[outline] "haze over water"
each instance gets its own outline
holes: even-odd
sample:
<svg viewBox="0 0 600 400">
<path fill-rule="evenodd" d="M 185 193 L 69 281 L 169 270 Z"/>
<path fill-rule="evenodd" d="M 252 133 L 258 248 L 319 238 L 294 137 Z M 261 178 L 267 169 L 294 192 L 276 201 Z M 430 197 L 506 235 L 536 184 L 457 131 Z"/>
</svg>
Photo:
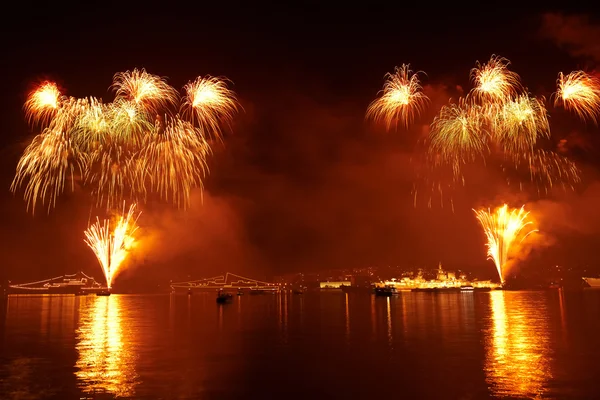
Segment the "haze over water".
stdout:
<svg viewBox="0 0 600 400">
<path fill-rule="evenodd" d="M 236 296 L 231 304 L 217 305 L 214 293 L 187 295 L 37 296 L 11 296 L 2 303 L 0 325 L 0 399 L 61 399 L 98 398 L 168 399 L 315 398 L 377 398 L 381 396 L 416 399 L 558 398 L 600 399 L 600 339 L 600 291 L 555 291 L 467 293 L 406 293 L 390 298 L 361 294 L 319 293 Z"/>
</svg>

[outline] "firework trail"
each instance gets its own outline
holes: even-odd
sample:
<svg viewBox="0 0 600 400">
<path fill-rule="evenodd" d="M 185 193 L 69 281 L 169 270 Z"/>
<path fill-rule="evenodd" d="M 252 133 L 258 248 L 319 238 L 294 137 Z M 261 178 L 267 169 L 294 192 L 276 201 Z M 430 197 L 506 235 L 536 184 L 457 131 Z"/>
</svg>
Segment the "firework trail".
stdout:
<svg viewBox="0 0 600 400">
<path fill-rule="evenodd" d="M 600 118 L 600 79 L 582 71 L 574 71 L 565 76 L 561 71 L 557 81 L 557 90 L 554 104 L 558 105 L 562 103 L 565 109 L 573 111 L 583 120 L 590 120 L 597 125 Z"/>
<path fill-rule="evenodd" d="M 135 214 L 136 204 L 132 204 L 127 214 L 119 216 L 115 226 L 111 227 L 110 220 L 106 219 L 101 222 L 98 218 L 95 224 L 91 225 L 85 232 L 85 243 L 92 249 L 98 260 L 101 266 L 106 279 L 108 289 L 112 288 L 112 283 L 129 252 L 133 246 L 135 241 L 134 235 L 138 228 L 137 221 L 140 214 Z"/>
<path fill-rule="evenodd" d="M 407 128 L 424 109 L 429 102 L 429 98 L 423 93 L 418 76 L 421 72 L 413 73 L 406 64 L 396 68 L 394 73 L 389 73 L 385 75 L 386 81 L 384 84 L 381 97 L 373 101 L 369 106 L 367 110 L 366 116 L 375 120 L 384 122 L 387 130 L 400 121 Z"/>
<path fill-rule="evenodd" d="M 45 82 L 31 93 L 25 104 L 25 112 L 28 122 L 33 126 L 41 125 L 42 130 L 27 148 L 19 161 L 11 188 L 14 193 L 24 185 L 24 199 L 33 213 L 38 203 L 46 204 L 49 212 L 67 185 L 74 191 L 77 184 L 90 191 L 98 206 L 104 206 L 108 211 L 126 199 L 142 203 L 153 193 L 180 206 L 188 207 L 191 189 L 202 188 L 202 180 L 208 172 L 207 158 L 210 154 L 209 138 L 221 136 L 222 126 L 230 123 L 239 106 L 234 92 L 227 88 L 226 81 L 216 78 L 199 78 L 184 87 L 186 94 L 182 100 L 178 92 L 166 83 L 165 79 L 148 73 L 143 68 L 134 70 L 115 74 L 111 88 L 115 91 L 115 99 L 108 104 L 92 97 L 79 99 L 62 95 L 55 83 Z"/>
<path fill-rule="evenodd" d="M 519 209 L 509 209 L 507 204 L 505 204 L 492 212 L 488 209 L 473 210 L 483 229 L 487 239 L 486 243 L 488 259 L 493 261 L 496 267 L 501 283 L 504 283 L 505 277 L 505 268 L 515 244 L 521 243 L 532 233 L 538 231 L 532 227 L 533 222 L 528 220 L 529 212 L 525 212 L 524 206 Z"/>
</svg>

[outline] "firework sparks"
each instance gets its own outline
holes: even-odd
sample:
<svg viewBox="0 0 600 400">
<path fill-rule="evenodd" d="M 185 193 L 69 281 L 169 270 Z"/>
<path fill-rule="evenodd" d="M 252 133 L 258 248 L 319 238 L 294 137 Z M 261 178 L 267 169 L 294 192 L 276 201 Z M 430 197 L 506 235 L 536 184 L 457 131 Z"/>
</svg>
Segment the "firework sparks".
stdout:
<svg viewBox="0 0 600 400">
<path fill-rule="evenodd" d="M 487 100 L 504 102 L 517 94 L 521 88 L 520 77 L 514 72 L 508 70 L 509 60 L 493 54 L 489 61 L 482 65 L 478 62 L 476 67 L 471 70 L 471 78 L 476 86 L 472 90 L 476 97 Z"/>
<path fill-rule="evenodd" d="M 26 118 L 32 125 L 42 123 L 46 125 L 26 149 L 19 162 L 11 188 L 13 192 L 25 185 L 24 199 L 33 212 L 37 203 L 48 204 L 49 212 L 69 180 L 71 191 L 75 189 L 75 180 L 92 193 L 98 206 L 105 206 L 108 211 L 127 197 L 131 201 L 145 201 L 153 194 L 187 208 L 192 188 L 203 188 L 202 181 L 208 171 L 207 157 L 211 154 L 206 135 L 211 134 L 220 137 L 222 124 L 230 124 L 238 106 L 235 93 L 227 87 L 225 80 L 216 78 L 199 78 L 185 86 L 186 95 L 178 107 L 179 93 L 162 79 L 140 68 L 115 74 L 112 87 L 116 93 L 114 101 L 107 103 L 92 97 L 80 99 L 62 96 L 54 83 L 47 82 L 31 93 L 25 105 Z"/>
<path fill-rule="evenodd" d="M 386 81 L 384 84 L 381 97 L 373 101 L 369 106 L 367 110 L 367 118 L 372 118 L 377 121 L 383 121 L 388 130 L 399 121 L 407 128 L 414 120 L 414 118 L 422 112 L 430 99 L 423 93 L 418 76 L 420 72 L 414 73 L 409 69 L 409 65 L 404 64 L 400 68 L 395 68 L 395 72 L 386 74 Z"/>
<path fill-rule="evenodd" d="M 24 107 L 27 120 L 32 125 L 39 123 L 43 125 L 46 125 L 60 106 L 61 94 L 55 82 L 44 82 L 29 95 Z"/>
<path fill-rule="evenodd" d="M 533 222 L 528 219 L 529 213 L 524 210 L 524 206 L 519 209 L 509 209 L 508 205 L 505 204 L 492 212 L 488 209 L 473 210 L 485 233 L 487 240 L 486 244 L 488 259 L 493 261 L 496 267 L 499 276 L 502 283 L 504 283 L 506 270 L 505 268 L 515 244 L 523 242 L 530 234 L 538 231 L 533 226 Z"/>
<path fill-rule="evenodd" d="M 186 95 L 182 107 L 183 113 L 188 115 L 193 119 L 197 119 L 203 129 L 218 138 L 222 137 L 221 133 L 222 125 L 229 125 L 238 109 L 239 105 L 234 92 L 228 88 L 225 80 L 213 77 L 200 77 L 185 86 Z"/>
<path fill-rule="evenodd" d="M 453 165 L 456 174 L 460 174 L 460 165 L 474 160 L 478 157 L 484 157 L 488 150 L 487 136 L 489 136 L 484 125 L 484 115 L 480 106 L 470 103 L 462 97 L 457 104 L 453 103 L 442 108 L 439 114 L 432 123 L 429 138 L 429 150 L 436 160 Z"/>
<path fill-rule="evenodd" d="M 154 115 L 158 114 L 158 109 L 167 108 L 177 102 L 178 98 L 178 94 L 176 90 L 167 84 L 164 79 L 148 73 L 143 69 L 135 69 L 132 71 L 128 71 L 115 74 L 112 87 L 116 92 L 116 101 L 123 100 L 130 101 L 145 108 Z"/>
<path fill-rule="evenodd" d="M 588 119 L 597 124 L 600 118 L 600 79 L 582 71 L 576 71 L 564 76 L 561 71 L 557 81 L 557 91 L 555 99 L 555 105 L 562 103 L 567 110 L 574 111 L 583 121 Z"/>
<path fill-rule="evenodd" d="M 521 95 L 505 102 L 493 121 L 495 139 L 500 142 L 504 150 L 509 153 L 527 152 L 532 150 L 540 137 L 550 138 L 550 128 L 546 109 L 541 101 L 527 95 Z"/>
<path fill-rule="evenodd" d="M 137 224 L 137 220 L 140 214 L 135 212 L 136 208 L 136 204 L 132 204 L 129 209 L 126 215 L 119 216 L 117 222 L 111 231 L 110 220 L 107 219 L 101 222 L 98 218 L 95 224 L 91 225 L 85 232 L 85 241 L 95 254 L 103 270 L 106 280 L 108 289 L 112 288 L 112 283 L 128 254 L 135 242 L 134 234 L 138 228 Z"/>
</svg>

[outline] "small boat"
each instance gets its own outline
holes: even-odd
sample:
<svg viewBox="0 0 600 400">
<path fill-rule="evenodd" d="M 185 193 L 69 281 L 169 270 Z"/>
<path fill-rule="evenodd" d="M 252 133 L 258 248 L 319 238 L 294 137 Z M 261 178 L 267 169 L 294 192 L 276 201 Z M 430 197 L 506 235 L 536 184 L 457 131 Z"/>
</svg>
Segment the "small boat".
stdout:
<svg viewBox="0 0 600 400">
<path fill-rule="evenodd" d="M 109 290 L 103 290 L 96 292 L 96 296 L 110 296 L 111 294 Z"/>
<path fill-rule="evenodd" d="M 375 288 L 375 295 L 378 296 L 389 297 L 395 295 L 393 294 L 398 294 L 398 293 L 395 287 L 379 287 Z"/>
<path fill-rule="evenodd" d="M 460 287 L 460 290 L 463 291 L 473 291 L 474 289 L 475 288 L 471 285 L 464 285 Z"/>
<path fill-rule="evenodd" d="M 237 292 L 237 296 L 245 295 L 244 294 L 244 292 L 240 290 L 240 291 Z"/>
<path fill-rule="evenodd" d="M 293 294 L 304 294 L 304 290 L 300 289 L 295 289 L 294 291 L 293 289 Z"/>
<path fill-rule="evenodd" d="M 229 293 L 224 293 L 220 292 L 217 296 L 216 301 L 220 304 L 226 303 L 230 301 L 231 301 L 233 296 Z"/>
</svg>

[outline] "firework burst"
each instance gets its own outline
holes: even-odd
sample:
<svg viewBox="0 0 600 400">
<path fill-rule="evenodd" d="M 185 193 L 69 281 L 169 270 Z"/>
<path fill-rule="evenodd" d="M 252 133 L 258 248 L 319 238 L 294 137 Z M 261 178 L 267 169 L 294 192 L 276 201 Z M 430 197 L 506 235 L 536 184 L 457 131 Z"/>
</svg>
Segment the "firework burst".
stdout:
<svg viewBox="0 0 600 400">
<path fill-rule="evenodd" d="M 384 84 L 381 97 L 373 101 L 369 106 L 367 110 L 367 118 L 371 118 L 377 121 L 383 121 L 388 130 L 399 122 L 407 128 L 414 120 L 425 108 L 429 101 L 429 99 L 422 91 L 419 79 L 420 72 L 413 73 L 409 68 L 409 65 L 403 65 L 395 70 L 395 72 L 386 74 L 386 80 Z"/>
<path fill-rule="evenodd" d="M 542 102 L 535 98 L 527 95 L 520 95 L 503 103 L 499 111 L 495 115 L 493 119 L 493 127 L 494 139 L 498 141 L 505 152 L 512 154 L 526 152 L 530 152 L 535 146 L 539 138 L 550 138 L 550 128 L 546 109 Z"/>
<path fill-rule="evenodd" d="M 99 219 L 85 231 L 85 243 L 92 249 L 98 260 L 105 276 L 108 289 L 112 287 L 113 280 L 120 271 L 121 266 L 135 243 L 135 239 L 134 235 L 138 228 L 137 223 L 140 213 L 136 213 L 136 204 L 132 204 L 127 214 L 119 216 L 115 225 L 111 227 L 110 220 L 106 219 L 101 222 Z"/>
<path fill-rule="evenodd" d="M 510 61 L 504 58 L 494 55 L 493 54 L 489 61 L 483 65 L 477 62 L 477 66 L 471 70 L 471 78 L 475 85 L 472 92 L 476 97 L 485 101 L 496 101 L 503 102 L 518 94 L 521 88 L 520 78 L 518 74 L 509 70 L 508 67 Z"/>
<path fill-rule="evenodd" d="M 202 128 L 207 132 L 218 138 L 222 138 L 222 126 L 230 124 L 239 106 L 234 92 L 227 87 L 227 80 L 210 77 L 200 77 L 186 84 L 184 88 L 186 95 L 182 104 L 182 113 L 187 116 L 193 121 L 197 120 Z"/>
<path fill-rule="evenodd" d="M 565 109 L 573 111 L 583 120 L 590 120 L 597 125 L 600 118 L 600 79 L 582 71 L 576 71 L 564 76 L 561 71 L 557 81 L 557 90 L 555 100 L 555 105 L 563 104 Z"/>
<path fill-rule="evenodd" d="M 431 125 L 429 137 L 429 152 L 436 163 L 447 163 L 453 166 L 456 174 L 460 175 L 460 165 L 473 161 L 477 158 L 483 158 L 489 151 L 487 139 L 489 135 L 484 124 L 484 114 L 480 106 L 471 103 L 462 97 L 458 102 L 443 107 Z"/>
<path fill-rule="evenodd" d="M 27 120 L 32 125 L 38 124 L 47 125 L 60 106 L 61 94 L 55 82 L 44 82 L 29 95 L 24 107 Z"/>
<path fill-rule="evenodd" d="M 496 267 L 501 283 L 504 283 L 506 271 L 507 262 L 515 245 L 521 243 L 532 233 L 538 231 L 533 228 L 533 223 L 529 218 L 529 212 L 524 211 L 524 206 L 519 209 L 509 209 L 508 205 L 504 204 L 493 212 L 489 209 L 473 210 L 485 233 L 487 240 L 486 244 L 488 259 L 493 261 Z"/>
<path fill-rule="evenodd" d="M 153 193 L 178 205 L 188 206 L 191 191 L 195 188 L 202 189 L 202 180 L 208 171 L 207 158 L 210 154 L 209 135 L 220 136 L 222 125 L 229 124 L 238 108 L 235 93 L 227 88 L 224 80 L 213 78 L 199 78 L 185 86 L 186 95 L 179 106 L 180 95 L 163 78 L 150 74 L 143 69 L 134 70 L 115 74 L 112 87 L 116 93 L 114 101 L 107 103 L 92 97 L 81 99 L 63 96 L 54 83 L 46 82 L 31 93 L 25 104 L 25 114 L 32 125 L 41 124 L 45 126 L 26 149 L 19 162 L 11 188 L 13 192 L 25 185 L 24 198 L 33 211 L 37 203 L 47 204 L 49 212 L 67 184 L 74 190 L 76 181 L 93 194 L 97 206 L 103 206 L 109 210 L 124 200 L 145 201 Z"/>
</svg>

